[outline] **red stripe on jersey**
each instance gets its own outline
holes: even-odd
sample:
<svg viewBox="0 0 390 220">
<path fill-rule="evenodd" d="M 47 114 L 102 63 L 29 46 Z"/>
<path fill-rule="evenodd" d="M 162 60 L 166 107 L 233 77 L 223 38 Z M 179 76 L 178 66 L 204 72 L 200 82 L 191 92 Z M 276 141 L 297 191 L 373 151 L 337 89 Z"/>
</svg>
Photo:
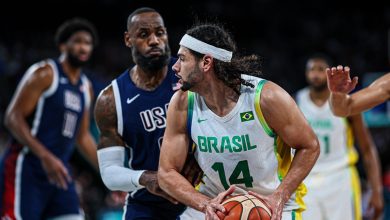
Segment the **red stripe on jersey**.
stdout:
<svg viewBox="0 0 390 220">
<path fill-rule="evenodd" d="M 2 200 L 3 207 L 1 215 L 1 219 L 14 220 L 15 218 L 16 220 L 14 211 L 15 203 L 15 187 L 16 171 L 16 167 L 17 159 L 22 148 L 22 146 L 13 146 L 12 145 L 10 154 L 7 157 L 5 161 L 5 165 L 4 170 L 5 168 L 4 179 L 5 182 L 4 187 L 4 192 Z"/>
</svg>

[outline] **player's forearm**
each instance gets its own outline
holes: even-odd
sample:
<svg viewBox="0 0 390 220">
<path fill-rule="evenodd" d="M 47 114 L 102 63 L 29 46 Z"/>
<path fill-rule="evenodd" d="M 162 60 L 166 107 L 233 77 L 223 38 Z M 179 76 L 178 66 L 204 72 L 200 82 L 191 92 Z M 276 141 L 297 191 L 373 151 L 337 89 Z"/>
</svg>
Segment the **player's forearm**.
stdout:
<svg viewBox="0 0 390 220">
<path fill-rule="evenodd" d="M 329 100 L 330 106 L 333 112 L 336 116 L 345 117 L 349 115 L 350 115 L 350 96 L 347 94 L 341 93 L 337 93 L 331 92 L 330 98 Z"/>
<path fill-rule="evenodd" d="M 144 187 L 139 183 L 140 177 L 145 170 L 134 170 L 124 167 L 125 157 L 125 148 L 122 146 L 113 146 L 111 147 L 103 148 L 98 150 L 97 153 L 101 177 L 106 187 L 113 191 L 120 191 L 129 192 L 137 190 Z"/>
<path fill-rule="evenodd" d="M 383 87 L 377 86 L 370 86 L 355 93 L 350 95 L 349 97 L 349 101 L 348 105 L 350 113 L 348 114 L 353 115 L 359 113 L 372 108 L 384 102 L 389 98 L 386 93 L 387 93 Z"/>
<path fill-rule="evenodd" d="M 79 149 L 89 162 L 96 170 L 97 172 L 99 169 L 97 155 L 97 146 L 95 141 L 89 132 L 85 134 L 80 136 L 78 139 L 78 147 Z"/>
<path fill-rule="evenodd" d="M 370 145 L 372 146 L 367 146 L 367 152 L 363 153 L 363 158 L 364 164 L 368 178 L 368 180 L 371 186 L 373 191 L 376 193 L 382 194 L 383 186 L 382 188 L 381 177 L 381 168 L 376 150 L 375 151 L 375 146 Z"/>
<path fill-rule="evenodd" d="M 160 168 L 158 172 L 158 180 L 160 188 L 162 189 L 171 196 L 180 202 L 197 210 L 204 212 L 205 207 L 208 202 L 211 199 L 195 190 L 193 186 L 180 174 L 176 170 L 164 171 Z"/>
<path fill-rule="evenodd" d="M 317 146 L 313 146 L 309 148 L 297 149 L 293 160 L 292 161 L 290 168 L 287 174 L 280 185 L 277 189 L 275 193 L 280 195 L 282 198 L 284 203 L 288 201 L 288 200 L 297 188 L 303 181 L 306 176 L 308 175 L 315 163 L 318 158 L 320 151 L 318 145 Z"/>
<path fill-rule="evenodd" d="M 31 129 L 23 117 L 14 112 L 15 113 L 7 113 L 6 117 L 5 118 L 5 125 L 20 144 L 24 144 L 23 145 L 28 147 L 37 157 L 41 159 L 45 157 L 49 154 L 51 154 L 42 143 L 31 134 Z"/>
</svg>

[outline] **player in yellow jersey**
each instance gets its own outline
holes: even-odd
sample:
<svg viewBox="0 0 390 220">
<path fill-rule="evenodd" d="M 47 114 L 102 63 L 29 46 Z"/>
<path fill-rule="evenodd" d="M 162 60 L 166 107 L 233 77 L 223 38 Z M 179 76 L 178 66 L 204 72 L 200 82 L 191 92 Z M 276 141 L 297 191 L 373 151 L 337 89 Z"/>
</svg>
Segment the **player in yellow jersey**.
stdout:
<svg viewBox="0 0 390 220">
<path fill-rule="evenodd" d="M 361 211 L 360 190 L 359 178 L 355 166 L 358 156 L 353 145 L 354 137 L 358 142 L 372 192 L 369 205 L 374 211 L 374 220 L 379 217 L 383 208 L 382 188 L 380 174 L 380 166 L 377 155 L 376 148 L 360 114 L 344 118 L 334 116 L 330 108 L 328 101 L 330 94 L 327 84 L 326 68 L 331 64 L 328 57 L 321 55 L 311 57 L 307 62 L 306 67 L 306 76 L 309 86 L 297 92 L 296 100 L 298 105 L 316 134 L 320 142 L 321 152 L 320 156 L 318 160 L 310 173 L 306 178 L 304 182 L 308 190 L 308 193 L 305 198 L 307 209 L 303 214 L 303 219 L 322 219 L 343 220 L 362 219 Z"/>
</svg>

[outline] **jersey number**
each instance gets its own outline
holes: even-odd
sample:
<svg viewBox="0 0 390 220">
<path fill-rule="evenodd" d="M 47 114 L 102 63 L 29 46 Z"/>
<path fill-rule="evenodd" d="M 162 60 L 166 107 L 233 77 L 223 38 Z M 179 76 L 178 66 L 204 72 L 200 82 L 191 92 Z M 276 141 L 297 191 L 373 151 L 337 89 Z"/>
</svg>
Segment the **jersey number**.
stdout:
<svg viewBox="0 0 390 220">
<path fill-rule="evenodd" d="M 77 114 L 74 113 L 70 111 L 66 111 L 64 117 L 63 127 L 62 131 L 62 135 L 65 137 L 71 138 L 74 136 L 75 128 L 76 130 L 77 117 L 78 119 Z"/>
<path fill-rule="evenodd" d="M 325 156 L 326 155 L 330 153 L 330 139 L 328 135 L 317 135 L 317 136 L 324 151 Z"/>
<path fill-rule="evenodd" d="M 230 177 L 229 176 L 229 181 L 230 185 L 235 184 L 244 184 L 246 188 L 247 187 L 253 187 L 253 178 L 250 174 L 249 168 L 247 160 L 239 161 L 237 165 L 234 169 Z M 212 169 L 219 173 L 219 177 L 220 179 L 222 184 L 226 190 L 229 188 L 229 183 L 228 185 L 227 181 L 224 168 L 223 163 L 219 162 L 217 162 L 212 165 Z M 242 176 L 243 177 L 239 178 L 241 174 L 242 172 Z"/>
</svg>

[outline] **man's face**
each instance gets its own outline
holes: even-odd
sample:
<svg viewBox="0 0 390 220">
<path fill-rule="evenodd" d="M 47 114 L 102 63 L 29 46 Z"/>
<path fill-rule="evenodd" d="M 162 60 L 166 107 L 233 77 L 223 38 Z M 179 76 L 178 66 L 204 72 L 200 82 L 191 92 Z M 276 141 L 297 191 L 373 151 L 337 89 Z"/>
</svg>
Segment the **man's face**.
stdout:
<svg viewBox="0 0 390 220">
<path fill-rule="evenodd" d="M 168 38 L 166 30 L 163 21 L 161 17 L 158 13 L 154 12 L 146 12 L 134 16 L 128 28 L 128 30 L 125 34 L 125 41 L 126 45 L 132 49 L 132 56 L 135 63 L 145 69 L 155 71 L 160 69 L 169 63 L 170 55 L 170 49 L 168 43 Z"/>
<path fill-rule="evenodd" d="M 319 59 L 312 59 L 308 61 L 306 68 L 306 75 L 307 81 L 312 88 L 317 91 L 322 91 L 327 88 L 327 81 L 326 70 L 329 66 L 325 60 Z"/>
<path fill-rule="evenodd" d="M 68 41 L 63 44 L 63 48 L 65 48 L 63 52 L 66 52 L 68 61 L 69 61 L 70 65 L 77 68 L 82 66 L 86 64 L 89 60 L 93 50 L 93 38 L 89 32 L 85 31 L 76 31 L 68 40 Z"/>
<path fill-rule="evenodd" d="M 176 73 L 177 77 L 180 79 L 179 82 L 182 86 L 181 90 L 185 91 L 196 86 L 197 83 L 203 79 L 203 75 L 200 70 L 199 63 L 193 54 L 191 54 L 189 50 L 186 48 L 181 46 L 178 52 L 178 59 L 177 61 L 172 68 Z"/>
</svg>

